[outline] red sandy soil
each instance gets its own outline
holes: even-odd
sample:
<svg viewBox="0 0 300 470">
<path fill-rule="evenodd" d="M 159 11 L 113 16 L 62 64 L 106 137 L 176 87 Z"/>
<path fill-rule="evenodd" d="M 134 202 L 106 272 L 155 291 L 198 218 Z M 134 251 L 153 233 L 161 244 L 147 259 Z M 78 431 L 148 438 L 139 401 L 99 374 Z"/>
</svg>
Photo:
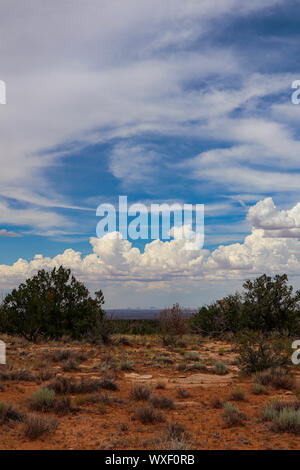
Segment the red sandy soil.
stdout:
<svg viewBox="0 0 300 470">
<path fill-rule="evenodd" d="M 275 433 L 270 428 L 270 424 L 262 420 L 262 411 L 265 404 L 275 396 L 288 400 L 295 400 L 294 391 L 270 390 L 268 394 L 256 395 L 252 392 L 253 378 L 241 378 L 236 362 L 236 356 L 232 344 L 221 342 L 197 342 L 188 339 L 186 347 L 180 352 L 163 347 L 159 338 L 130 337 L 129 338 L 133 346 L 102 346 L 98 347 L 77 343 L 70 344 L 54 343 L 35 345 L 16 339 L 6 339 L 8 346 L 7 357 L 10 367 L 31 369 L 35 374 L 47 367 L 59 375 L 102 379 L 105 375 L 112 377 L 120 389 L 113 391 L 103 391 L 115 399 L 111 404 L 100 406 L 99 404 L 81 405 L 79 410 L 64 416 L 56 416 L 52 413 L 39 413 L 45 416 L 55 416 L 58 421 L 57 430 L 52 434 L 45 434 L 34 441 L 24 437 L 24 424 L 12 422 L 0 425 L 0 449 L 162 449 L 175 444 L 166 443 L 166 430 L 169 423 L 174 422 L 184 426 L 187 434 L 186 441 L 189 449 L 300 449 L 300 439 L 297 435 L 288 433 Z M 148 403 L 135 401 L 131 395 L 131 389 L 134 382 L 141 382 L 150 386 L 155 394 L 166 396 L 174 400 L 175 410 L 160 410 L 166 419 L 163 423 L 145 425 L 135 418 L 135 413 L 138 406 L 143 406 Z M 35 391 L 46 386 L 47 382 L 1 381 L 5 388 L 0 393 L 0 402 L 5 401 L 18 405 L 20 409 L 29 412 L 29 399 Z M 60 363 L 54 363 L 45 356 L 56 349 L 69 349 L 86 352 L 88 359 L 80 363 L 80 370 L 73 372 L 63 372 Z M 247 417 L 243 425 L 227 427 L 222 417 L 223 410 L 214 408 L 213 404 L 214 398 L 224 402 L 230 400 Z M 182 361 L 183 355 L 188 351 L 197 351 L 208 366 L 208 371 L 178 371 L 175 366 Z M 229 373 L 223 376 L 216 375 L 211 369 L 215 359 L 219 359 L 228 365 Z M 230 396 L 233 389 L 239 385 L 246 394 L 246 401 L 234 401 Z M 122 361 L 132 361 L 134 367 L 132 371 L 115 370 L 106 364 L 114 363 L 117 370 Z M 184 388 L 191 396 L 179 399 L 177 387 Z M 157 359 L 161 356 L 167 356 L 175 362 L 166 364 Z M 165 388 L 156 389 L 157 383 L 163 383 Z M 76 405 L 76 396 L 72 396 L 72 400 Z M 8 366 L 1 366 L 3 371 Z"/>
</svg>

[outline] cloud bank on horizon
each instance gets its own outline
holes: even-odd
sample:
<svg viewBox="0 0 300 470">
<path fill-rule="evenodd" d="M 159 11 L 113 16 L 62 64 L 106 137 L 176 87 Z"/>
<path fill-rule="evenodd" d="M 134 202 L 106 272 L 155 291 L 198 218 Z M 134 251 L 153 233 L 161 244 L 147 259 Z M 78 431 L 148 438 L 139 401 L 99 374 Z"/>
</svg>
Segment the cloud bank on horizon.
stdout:
<svg viewBox="0 0 300 470">
<path fill-rule="evenodd" d="M 118 306 L 136 288 L 136 305 L 144 301 L 148 305 L 169 303 L 174 291 L 179 293 L 177 300 L 193 304 L 197 301 L 199 281 L 207 293 L 205 300 L 217 295 L 226 276 L 225 290 L 236 286 L 236 280 L 266 272 L 288 272 L 297 286 L 299 273 L 300 201 L 299 181 L 300 161 L 299 117 L 300 107 L 291 103 L 291 83 L 300 78 L 298 47 L 300 8 L 294 0 L 254 0 L 248 3 L 237 0 L 165 0 L 104 0 L 100 2 L 92 0 L 55 0 L 47 4 L 41 0 L 29 0 L 23 6 L 17 0 L 2 0 L 0 23 L 1 78 L 7 85 L 7 104 L 0 107 L 0 255 L 0 286 L 7 290 L 39 268 L 65 264 L 91 286 L 105 284 L 113 305 Z M 142 245 L 117 238 L 95 239 L 96 207 L 103 202 L 113 202 L 121 194 L 127 194 L 132 202 L 173 201 L 206 204 L 205 250 L 187 253 L 182 240 L 156 241 Z"/>
<path fill-rule="evenodd" d="M 275 274 L 281 271 L 293 276 L 298 276 L 300 271 L 300 248 L 299 233 L 293 232 L 299 212 L 300 203 L 289 211 L 278 211 L 270 197 L 249 208 L 248 217 L 253 223 L 252 233 L 245 238 L 244 242 L 227 245 L 221 245 L 211 253 L 203 249 L 188 251 L 185 247 L 189 239 L 176 239 L 169 241 L 154 240 L 146 245 L 143 253 L 117 232 L 106 235 L 101 239 L 93 237 L 89 240 L 93 252 L 84 256 L 72 249 L 68 249 L 52 258 L 37 254 L 30 262 L 20 259 L 11 266 L 0 265 L 0 287 L 12 286 L 36 273 L 40 269 L 52 269 L 61 265 L 70 268 L 73 273 L 96 289 L 100 280 L 105 285 L 116 288 L 122 282 L 122 287 L 137 288 L 144 290 L 171 289 L 179 283 L 186 282 L 196 286 L 199 281 L 216 281 L 226 279 L 241 279 L 256 276 L 263 272 Z M 275 237 L 272 232 L 279 230 L 279 235 Z M 271 227 L 271 237 L 268 231 Z M 261 227 L 262 222 L 265 228 Z"/>
</svg>

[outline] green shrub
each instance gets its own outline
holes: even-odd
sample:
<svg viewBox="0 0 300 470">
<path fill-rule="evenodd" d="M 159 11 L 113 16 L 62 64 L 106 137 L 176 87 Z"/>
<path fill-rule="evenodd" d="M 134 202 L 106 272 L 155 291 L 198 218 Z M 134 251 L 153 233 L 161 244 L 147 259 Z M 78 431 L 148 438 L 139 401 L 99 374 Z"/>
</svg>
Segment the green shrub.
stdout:
<svg viewBox="0 0 300 470">
<path fill-rule="evenodd" d="M 120 365 L 120 369 L 124 371 L 130 371 L 134 370 L 134 364 L 132 362 L 128 361 L 121 361 Z"/>
<path fill-rule="evenodd" d="M 163 422 L 165 420 L 162 414 L 151 407 L 150 406 L 146 406 L 144 407 L 139 407 L 136 412 L 135 417 L 144 424 L 151 424 Z"/>
<path fill-rule="evenodd" d="M 240 294 L 234 294 L 226 297 L 208 306 L 204 306 L 190 318 L 190 327 L 192 332 L 205 335 L 217 335 L 229 331 L 237 331 L 244 327 L 242 315 L 242 298 Z"/>
<path fill-rule="evenodd" d="M 273 429 L 278 432 L 291 432 L 296 434 L 300 434 L 300 410 L 296 410 L 291 408 L 285 408 L 280 411 L 273 421 Z"/>
<path fill-rule="evenodd" d="M 190 327 L 192 332 L 207 335 L 219 335 L 226 332 L 236 332 L 246 329 L 262 332 L 269 332 L 276 331 L 294 333 L 300 329 L 300 291 L 293 292 L 293 288 L 287 285 L 288 279 L 286 274 L 281 275 L 277 275 L 273 278 L 264 274 L 254 280 L 247 280 L 243 285 L 244 290 L 242 294 L 237 293 L 233 295 L 230 295 L 207 306 L 203 306 L 199 311 L 190 318 Z"/>
<path fill-rule="evenodd" d="M 254 341 L 250 339 L 239 346 L 238 353 L 239 351 L 238 363 L 242 372 L 249 374 L 262 371 L 266 369 L 287 365 L 289 362 L 288 356 L 281 354 L 274 343 L 267 344 L 261 336 L 258 341 Z"/>
<path fill-rule="evenodd" d="M 0 329 L 5 333 L 22 336 L 31 341 L 36 341 L 39 335 L 57 338 L 67 334 L 74 338 L 84 337 L 89 331 L 94 330 L 96 325 L 104 320 L 105 313 L 101 308 L 104 302 L 103 293 L 99 291 L 95 293 L 95 299 L 89 296 L 89 292 L 83 284 L 76 280 L 69 269 L 64 269 L 61 265 L 59 269 L 54 268 L 51 272 L 40 270 L 37 274 L 20 285 L 4 298 L 0 311 Z"/>
<path fill-rule="evenodd" d="M 184 315 L 184 311 L 177 302 L 172 308 L 165 309 L 161 311 L 159 319 L 160 323 L 161 331 L 169 336 L 183 335 L 183 334 L 187 333 L 188 322 Z"/>
<path fill-rule="evenodd" d="M 253 386 L 253 390 L 252 388 L 253 393 L 257 395 L 262 394 L 266 394 L 268 393 L 267 388 L 263 385 L 259 383 L 254 383 Z"/>
<path fill-rule="evenodd" d="M 25 436 L 31 440 L 37 439 L 37 438 L 46 433 L 54 433 L 57 427 L 57 422 L 54 418 L 46 416 L 34 415 L 28 415 L 26 419 L 26 423 L 24 431 Z"/>
<path fill-rule="evenodd" d="M 9 402 L 1 402 L 0 405 L 0 424 L 2 424 L 6 423 L 10 421 L 20 422 L 24 421 L 26 415 L 22 412 L 19 409 L 16 405 L 8 403 Z"/>
<path fill-rule="evenodd" d="M 58 376 L 50 382 L 46 387 L 53 390 L 58 394 L 73 394 L 90 393 L 96 391 L 98 391 L 103 388 L 110 387 L 111 390 L 114 389 L 112 383 L 114 382 L 105 380 L 101 381 L 96 379 L 95 380 L 89 379 L 82 379 L 78 381 L 70 377 Z"/>
<path fill-rule="evenodd" d="M 222 362 L 223 361 L 216 360 L 214 366 L 214 372 L 219 375 L 224 375 L 228 373 L 228 369 L 227 365 Z"/>
<path fill-rule="evenodd" d="M 244 390 L 240 387 L 236 387 L 231 393 L 231 399 L 237 401 L 245 401 L 246 399 L 246 398 Z"/>
<path fill-rule="evenodd" d="M 144 401 L 148 400 L 151 394 L 151 390 L 150 387 L 142 385 L 143 384 L 134 384 L 131 389 L 131 394 L 134 399 L 138 401 Z"/>
<path fill-rule="evenodd" d="M 239 425 L 243 424 L 245 417 L 239 410 L 237 406 L 231 405 L 233 404 L 229 402 L 225 402 L 227 403 L 224 403 L 224 407 L 223 418 L 227 426 L 232 426 Z"/>
<path fill-rule="evenodd" d="M 278 368 L 272 368 L 262 372 L 256 373 L 254 377 L 256 382 L 262 385 L 271 386 L 277 389 L 282 389 L 291 390 L 294 385 L 294 378 L 288 369 Z"/>
<path fill-rule="evenodd" d="M 286 402 L 276 399 L 264 406 L 263 415 L 263 419 L 272 423 L 272 429 L 277 432 L 289 432 L 293 433 L 298 434 L 300 433 L 300 402 Z"/>
<path fill-rule="evenodd" d="M 42 389 L 37 390 L 32 396 L 30 400 L 30 407 L 32 410 L 39 411 L 47 411 L 52 408 L 54 407 L 55 399 L 55 394 L 54 390 L 46 388 L 42 388 Z"/>
<path fill-rule="evenodd" d="M 150 401 L 154 408 L 163 409 L 174 409 L 175 407 L 173 400 L 165 396 L 161 395 L 153 395 L 152 397 L 151 395 Z"/>
</svg>

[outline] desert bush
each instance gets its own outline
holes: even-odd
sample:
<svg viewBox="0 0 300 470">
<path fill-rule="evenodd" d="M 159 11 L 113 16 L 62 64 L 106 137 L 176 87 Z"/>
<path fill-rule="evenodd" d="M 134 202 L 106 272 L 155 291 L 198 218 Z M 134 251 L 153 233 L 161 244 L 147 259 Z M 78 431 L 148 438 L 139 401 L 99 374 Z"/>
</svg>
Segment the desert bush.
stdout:
<svg viewBox="0 0 300 470">
<path fill-rule="evenodd" d="M 195 352 L 186 352 L 184 355 L 186 360 L 193 361 L 200 361 L 200 358 L 199 353 Z"/>
<path fill-rule="evenodd" d="M 84 336 L 105 318 L 105 313 L 101 308 L 104 302 L 103 293 L 99 291 L 95 293 L 95 299 L 91 298 L 84 284 L 76 280 L 69 269 L 64 269 L 61 265 L 58 269 L 54 268 L 51 272 L 40 270 L 37 274 L 20 285 L 4 298 L 0 311 L 0 330 L 9 334 L 22 336 L 31 341 L 36 341 L 40 335 L 56 338 L 69 334 L 72 338 L 80 338 Z"/>
<path fill-rule="evenodd" d="M 240 387 L 236 387 L 231 393 L 231 399 L 237 401 L 244 401 L 246 400 L 246 396 L 244 390 Z"/>
<path fill-rule="evenodd" d="M 289 357 L 279 351 L 276 345 L 272 343 L 268 344 L 266 342 L 261 336 L 257 341 L 249 340 L 242 343 L 238 349 L 239 354 L 238 359 L 238 363 L 242 372 L 249 374 L 262 371 L 266 369 L 287 365 L 289 362 Z"/>
<path fill-rule="evenodd" d="M 201 371 L 207 370 L 207 367 L 203 360 L 198 360 L 200 361 L 192 364 L 186 364 L 185 370 L 194 371 L 199 370 L 203 370 Z"/>
<path fill-rule="evenodd" d="M 4 380 L 15 381 L 35 381 L 37 380 L 37 376 L 31 371 L 27 369 L 0 369 L 0 379 Z"/>
<path fill-rule="evenodd" d="M 178 397 L 181 398 L 189 398 L 191 395 L 188 390 L 187 390 L 182 387 L 179 387 L 176 389 Z"/>
<path fill-rule="evenodd" d="M 214 364 L 214 369 L 213 369 L 216 374 L 220 375 L 224 375 L 228 373 L 228 368 L 226 364 L 225 365 L 222 361 L 216 360 Z"/>
<path fill-rule="evenodd" d="M 271 386 L 277 389 L 284 389 L 289 390 L 293 388 L 294 384 L 294 378 L 291 374 L 289 370 L 281 368 L 272 368 L 265 371 L 261 372 L 255 374 L 254 378 L 257 383 L 266 386 Z"/>
<path fill-rule="evenodd" d="M 254 394 L 258 395 L 261 394 L 267 394 L 268 392 L 267 388 L 263 385 L 259 383 L 254 383 L 253 386 L 252 390 Z"/>
<path fill-rule="evenodd" d="M 101 381 L 100 385 L 102 389 L 115 391 L 118 390 L 118 387 L 116 383 L 112 380 L 108 378 L 105 378 Z"/>
<path fill-rule="evenodd" d="M 199 311 L 190 318 L 190 327 L 192 332 L 208 335 L 219 335 L 228 332 L 236 332 L 246 329 L 268 332 L 276 331 L 294 333 L 300 329 L 300 291 L 293 292 L 293 288 L 287 285 L 288 279 L 286 274 L 281 275 L 277 275 L 273 278 L 264 274 L 254 280 L 247 280 L 243 285 L 243 292 L 230 295 L 207 306 L 203 306 Z"/>
<path fill-rule="evenodd" d="M 0 424 L 2 424 L 6 423 L 10 421 L 20 422 L 24 421 L 26 415 L 22 412 L 19 409 L 16 405 L 8 403 L 9 402 L 1 402 L 0 405 Z"/>
<path fill-rule="evenodd" d="M 232 426 L 239 425 L 243 424 L 245 417 L 239 410 L 237 406 L 231 405 L 233 404 L 229 402 L 225 402 L 227 403 L 224 403 L 224 411 L 222 416 L 226 425 L 228 426 Z"/>
<path fill-rule="evenodd" d="M 165 309 L 160 312 L 160 316 L 159 318 L 161 330 L 163 334 L 167 334 L 168 336 L 173 335 L 184 335 L 187 331 L 188 322 L 184 315 L 184 311 L 177 302 L 172 308 Z"/>
<path fill-rule="evenodd" d="M 103 403 L 108 404 L 112 402 L 112 400 L 108 395 L 104 394 L 97 393 L 94 393 L 83 396 L 77 398 L 76 403 L 79 405 L 86 405 L 99 403 Z"/>
<path fill-rule="evenodd" d="M 81 381 L 77 381 L 70 377 L 58 376 L 50 382 L 46 387 L 53 390 L 59 394 L 71 394 L 90 393 L 95 391 L 99 391 L 102 387 L 103 389 L 107 385 L 106 381 L 95 380 L 87 379 L 81 379 Z"/>
<path fill-rule="evenodd" d="M 211 401 L 211 406 L 216 409 L 220 409 L 224 407 L 224 403 L 220 398 L 216 397 L 214 397 Z"/>
<path fill-rule="evenodd" d="M 170 423 L 169 423 L 166 429 L 166 436 L 168 440 L 174 439 L 179 440 L 186 434 L 186 431 L 184 426 L 176 422 L 172 422 Z"/>
<path fill-rule="evenodd" d="M 165 396 L 161 395 L 153 395 L 150 397 L 150 401 L 152 405 L 156 408 L 161 409 L 174 409 L 175 407 L 173 400 Z"/>
<path fill-rule="evenodd" d="M 115 323 L 112 319 L 108 318 L 104 315 L 95 320 L 93 327 L 88 330 L 85 337 L 89 342 L 93 344 L 97 344 L 102 343 L 106 345 L 111 344 L 113 341 L 112 335 L 116 332 Z"/>
<path fill-rule="evenodd" d="M 130 371 L 134 370 L 134 364 L 132 362 L 128 361 L 121 361 L 120 365 L 120 369 L 126 371 Z"/>
<path fill-rule="evenodd" d="M 156 359 L 156 361 L 164 364 L 173 364 L 174 362 L 175 361 L 171 358 L 167 356 L 157 356 Z"/>
<path fill-rule="evenodd" d="M 71 359 L 68 359 L 68 360 L 62 363 L 61 366 L 61 367 L 64 372 L 68 372 L 75 371 L 79 370 L 80 368 L 78 364 L 75 360 Z"/>
<path fill-rule="evenodd" d="M 54 407 L 55 399 L 55 394 L 54 390 L 46 388 L 42 388 L 42 389 L 37 390 L 32 396 L 30 400 L 30 406 L 31 410 L 38 411 L 48 411 Z"/>
<path fill-rule="evenodd" d="M 165 389 L 166 387 L 166 383 L 163 381 L 159 381 L 156 383 L 156 387 L 154 388 L 159 389 Z"/>
<path fill-rule="evenodd" d="M 34 440 L 46 433 L 52 433 L 56 431 L 57 425 L 57 421 L 51 417 L 31 414 L 27 416 L 26 421 L 24 432 L 25 437 L 29 438 L 30 440 Z"/>
<path fill-rule="evenodd" d="M 293 433 L 298 434 L 300 433 L 300 403 L 296 401 L 297 402 L 286 402 L 280 399 L 276 399 L 266 404 L 263 410 L 263 419 L 272 423 L 272 429 L 277 432 L 289 432 Z"/>
<path fill-rule="evenodd" d="M 134 400 L 139 401 L 145 401 L 149 399 L 151 394 L 151 390 L 150 387 L 142 385 L 143 384 L 134 384 L 131 389 L 131 394 Z"/>
<path fill-rule="evenodd" d="M 115 329 L 115 334 L 119 334 L 124 335 L 124 334 L 135 335 L 151 335 L 160 333 L 160 324 L 158 319 L 114 319 L 113 321 Z"/>
<path fill-rule="evenodd" d="M 293 333 L 299 326 L 299 313 L 300 291 L 296 291 L 295 296 L 293 293 L 293 287 L 287 285 L 288 279 L 286 274 L 281 275 L 277 275 L 272 278 L 264 274 L 253 281 L 247 280 L 243 285 L 245 291 L 243 297 L 244 302 L 243 305 L 244 317 L 247 321 L 247 327 L 259 331 L 268 331 L 277 330 L 282 331 L 287 330 Z"/>
<path fill-rule="evenodd" d="M 272 429 L 278 432 L 291 432 L 296 434 L 300 434 L 300 410 L 296 410 L 291 408 L 283 408 L 279 413 L 273 420 L 273 424 Z"/>
<path fill-rule="evenodd" d="M 47 381 L 55 377 L 56 376 L 56 372 L 50 369 L 46 368 L 41 370 L 40 371 L 37 377 L 38 380 L 44 382 L 42 381 Z"/>
<path fill-rule="evenodd" d="M 77 410 L 73 405 L 70 397 L 64 396 L 55 399 L 53 410 L 56 413 L 60 415 L 64 415 L 70 413 L 72 413 Z"/>
<path fill-rule="evenodd" d="M 190 450 L 190 435 L 186 432 L 184 427 L 180 424 L 172 422 L 166 428 L 162 438 L 154 442 L 153 448 L 157 450 L 159 449 L 166 450 Z"/>
<path fill-rule="evenodd" d="M 144 424 L 151 424 L 163 422 L 165 419 L 163 415 L 159 412 L 154 409 L 150 406 L 145 406 L 143 407 L 139 407 L 136 412 L 135 416 L 138 420 Z"/>
<path fill-rule="evenodd" d="M 242 299 L 241 295 L 237 293 L 237 294 L 228 296 L 211 304 L 211 305 L 200 308 L 198 312 L 191 316 L 190 321 L 190 327 L 192 332 L 205 335 L 218 335 L 230 331 L 237 331 L 243 327 L 242 310 Z"/>
<path fill-rule="evenodd" d="M 46 357 L 50 360 L 55 363 L 71 360 L 79 362 L 85 361 L 88 357 L 86 354 L 80 351 L 72 349 L 56 349 L 49 353 L 48 353 Z"/>
</svg>

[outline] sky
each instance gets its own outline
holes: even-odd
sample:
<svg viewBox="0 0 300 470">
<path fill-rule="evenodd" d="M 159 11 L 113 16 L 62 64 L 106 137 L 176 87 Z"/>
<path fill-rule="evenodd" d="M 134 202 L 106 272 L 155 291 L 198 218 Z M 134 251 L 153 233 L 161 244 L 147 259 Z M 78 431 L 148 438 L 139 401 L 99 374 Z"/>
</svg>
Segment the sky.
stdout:
<svg viewBox="0 0 300 470">
<path fill-rule="evenodd" d="M 40 0 L 2 0 L 0 8 L 0 79 L 6 83 L 6 105 L 0 105 L 0 290 L 4 294 L 41 268 L 48 269 L 62 265 L 68 268 L 93 291 L 103 289 L 107 308 L 162 307 L 178 302 L 185 306 L 199 306 L 240 289 L 244 280 L 263 274 L 287 273 L 294 288 L 300 288 L 300 106 L 292 103 L 292 82 L 300 79 L 300 3 L 294 0 L 163 0 L 54 0 L 47 2 Z M 124 240 L 120 236 L 96 238 L 97 208 L 100 203 L 117 204 L 119 195 L 126 195 L 129 203 L 185 203 L 205 205 L 205 245 L 194 251 L 186 250 L 186 240 Z"/>
</svg>

